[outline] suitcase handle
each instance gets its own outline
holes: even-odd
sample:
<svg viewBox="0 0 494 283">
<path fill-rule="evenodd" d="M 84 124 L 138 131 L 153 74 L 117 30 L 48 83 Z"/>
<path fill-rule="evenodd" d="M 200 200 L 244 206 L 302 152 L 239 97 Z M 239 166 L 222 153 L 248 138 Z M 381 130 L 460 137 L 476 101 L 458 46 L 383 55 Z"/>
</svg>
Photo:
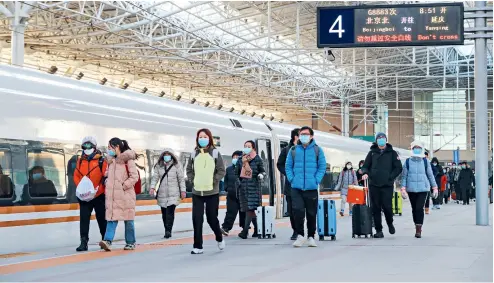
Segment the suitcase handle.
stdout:
<svg viewBox="0 0 494 283">
<path fill-rule="evenodd" d="M 370 200 L 368 179 L 364 180 L 364 187 L 365 199 L 366 205 L 370 207 Z"/>
</svg>

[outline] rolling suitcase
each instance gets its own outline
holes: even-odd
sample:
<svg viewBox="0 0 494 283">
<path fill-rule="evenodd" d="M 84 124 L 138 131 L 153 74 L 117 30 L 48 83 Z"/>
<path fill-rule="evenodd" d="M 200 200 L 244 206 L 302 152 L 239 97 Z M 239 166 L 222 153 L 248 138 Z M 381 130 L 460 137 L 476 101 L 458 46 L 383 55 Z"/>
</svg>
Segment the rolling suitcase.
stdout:
<svg viewBox="0 0 494 283">
<path fill-rule="evenodd" d="M 353 205 L 352 210 L 352 238 L 358 237 L 365 236 L 365 238 L 372 237 L 372 218 L 370 206 L 367 204 L 370 203 L 368 195 L 368 191 L 366 189 L 366 198 L 367 202 L 364 204 L 359 204 Z"/>
<path fill-rule="evenodd" d="M 400 192 L 398 192 L 394 191 L 392 202 L 392 206 L 393 214 L 396 215 L 402 216 L 403 202 L 402 197 Z"/>
<path fill-rule="evenodd" d="M 317 229 L 319 237 L 319 240 L 323 241 L 325 236 L 330 237 L 332 241 L 336 240 L 336 208 L 334 200 L 322 199 L 318 199 L 317 223 Z"/>
<path fill-rule="evenodd" d="M 268 238 L 275 238 L 276 236 L 274 232 L 275 212 L 275 208 L 272 206 L 259 206 L 256 211 L 258 228 L 258 237 L 259 239 Z"/>
</svg>

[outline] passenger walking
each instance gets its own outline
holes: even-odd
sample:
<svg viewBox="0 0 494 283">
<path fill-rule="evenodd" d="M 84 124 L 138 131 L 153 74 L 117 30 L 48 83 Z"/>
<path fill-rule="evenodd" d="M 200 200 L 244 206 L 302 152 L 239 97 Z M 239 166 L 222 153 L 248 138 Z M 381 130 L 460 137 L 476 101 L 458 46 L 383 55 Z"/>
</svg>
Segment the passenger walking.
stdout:
<svg viewBox="0 0 494 283">
<path fill-rule="evenodd" d="M 238 176 L 239 184 L 238 194 L 240 206 L 240 210 L 246 214 L 245 219 L 245 223 L 243 229 L 238 236 L 243 239 L 247 238 L 251 220 L 255 229 L 252 237 L 258 237 L 256 215 L 255 210 L 260 206 L 262 206 L 262 199 L 261 186 L 265 176 L 265 171 L 263 161 L 257 154 L 256 147 L 254 141 L 247 141 L 244 145 L 243 154 L 242 158 L 237 163 L 235 168 L 236 172 L 236 176 Z"/>
<path fill-rule="evenodd" d="M 223 250 L 225 246 L 218 217 L 219 201 L 219 182 L 225 175 L 225 166 L 220 153 L 214 145 L 212 133 L 207 129 L 201 129 L 197 132 L 196 139 L 196 146 L 192 154 L 192 158 L 188 163 L 186 171 L 188 180 L 193 181 L 192 210 L 192 216 L 194 232 L 194 242 L 191 254 L 203 254 L 203 233 L 204 213 L 206 214 L 206 218 L 209 225 L 214 232 L 219 249 Z"/>
<path fill-rule="evenodd" d="M 467 167 L 467 162 L 463 162 L 462 164 L 461 162 L 461 170 L 459 174 L 458 181 L 458 185 L 460 189 L 462 198 L 460 199 L 463 201 L 463 205 L 469 205 L 470 193 L 470 192 L 472 188 L 472 183 L 476 182 L 475 181 L 475 178 L 471 168 Z"/>
<path fill-rule="evenodd" d="M 422 228 L 424 220 L 424 208 L 426 199 L 432 186 L 432 194 L 433 198 L 438 198 L 438 189 L 430 163 L 424 157 L 424 149 L 423 144 L 419 141 L 415 141 L 411 143 L 412 152 L 411 157 L 406 160 L 406 165 L 403 169 L 401 182 L 402 186 L 401 191 L 403 198 L 409 197 L 412 210 L 412 215 L 415 226 L 415 238 L 421 238 Z"/>
<path fill-rule="evenodd" d="M 365 174 L 361 177 L 364 179 L 370 178 L 369 186 L 371 205 L 376 233 L 373 237 L 378 238 L 383 238 L 381 211 L 383 210 L 390 234 L 395 234 L 395 228 L 393 223 L 392 199 L 394 191 L 394 181 L 400 174 L 402 170 L 402 164 L 398 154 L 393 148 L 391 144 L 387 143 L 387 135 L 381 132 L 376 134 L 376 140 L 372 145 L 369 152 L 366 157 L 362 171 Z"/>
<path fill-rule="evenodd" d="M 292 147 L 298 144 L 299 137 L 299 133 L 300 129 L 297 128 L 292 130 L 291 135 L 291 139 L 288 145 L 282 149 L 277 162 L 277 167 L 281 174 L 285 177 L 284 190 L 284 194 L 286 201 L 287 211 L 289 215 L 290 221 L 291 226 L 293 231 L 291 238 L 294 242 L 297 238 L 297 234 L 295 225 L 292 200 L 291 193 L 292 190 L 291 185 L 286 175 L 286 167 L 285 167 L 287 156 L 289 152 Z"/>
<path fill-rule="evenodd" d="M 336 188 L 340 190 L 341 196 L 341 206 L 340 215 L 344 217 L 344 213 L 346 205 L 347 200 L 348 188 L 349 185 L 357 185 L 358 183 L 358 179 L 356 173 L 353 169 L 352 164 L 351 162 L 346 162 L 345 166 L 341 172 L 340 173 L 338 178 L 338 182 Z M 353 204 L 349 203 L 349 211 L 350 217 L 352 214 L 352 205 Z"/>
<path fill-rule="evenodd" d="M 364 164 L 364 160 L 361 160 L 359 163 L 359 167 L 357 171 L 356 170 L 356 174 L 358 181 L 359 186 L 364 186 L 364 180 L 362 178 L 363 174 L 362 170 L 361 170 Z"/>
<path fill-rule="evenodd" d="M 139 177 L 135 160 L 137 159 L 136 153 L 131 149 L 126 141 L 115 137 L 110 140 L 108 146 L 108 170 L 104 173 L 107 177 L 106 182 L 106 214 L 107 226 L 104 240 L 100 242 L 100 247 L 107 251 L 111 251 L 111 247 L 115 234 L 116 229 L 119 221 L 124 221 L 125 227 L 125 250 L 134 250 L 136 241 L 134 224 L 136 201 L 136 195 L 134 185 L 138 182 Z"/>
<path fill-rule="evenodd" d="M 305 243 L 304 230 L 305 215 L 307 215 L 307 229 L 308 243 L 309 247 L 317 247 L 314 237 L 316 230 L 316 220 L 318 200 L 318 187 L 322 180 L 326 170 L 326 161 L 324 153 L 318 146 L 314 138 L 314 132 L 309 126 L 301 127 L 298 144 L 291 149 L 287 156 L 286 165 L 286 175 L 291 185 L 292 211 L 294 213 L 295 229 L 298 235 L 296 240 L 293 244 L 294 247 L 300 247 Z"/>
<path fill-rule="evenodd" d="M 82 155 L 77 161 L 73 178 L 76 188 L 84 177 L 87 177 L 92 182 L 93 186 L 96 190 L 96 193 L 93 199 L 88 201 L 83 201 L 78 198 L 80 213 L 80 246 L 75 249 L 79 252 L 88 250 L 90 222 L 91 215 L 94 209 L 101 236 L 101 240 L 103 240 L 106 230 L 107 222 L 105 218 L 105 191 L 104 178 L 108 165 L 101 152 L 96 149 L 97 145 L 97 141 L 94 137 L 89 136 L 82 138 Z"/>
<path fill-rule="evenodd" d="M 165 149 L 159 158 L 158 162 L 155 164 L 150 186 L 151 188 L 149 193 L 157 198 L 158 205 L 161 207 L 162 218 L 165 230 L 164 238 L 168 239 L 168 238 L 172 237 L 172 232 L 175 215 L 175 209 L 186 196 L 185 178 L 182 165 L 179 161 L 177 157 L 171 149 Z M 159 181 L 159 186 L 156 190 L 158 183 Z"/>
<path fill-rule="evenodd" d="M 227 194 L 227 198 L 226 203 L 227 209 L 222 227 L 222 231 L 223 235 L 228 236 L 230 231 L 233 227 L 237 214 L 239 214 L 239 226 L 243 228 L 245 223 L 245 213 L 240 210 L 240 205 L 238 197 L 237 186 L 237 178 L 235 174 L 235 166 L 242 155 L 242 151 L 235 151 L 232 155 L 232 165 L 226 168 L 226 174 L 224 178 L 225 189 Z"/>
<path fill-rule="evenodd" d="M 437 188 L 441 186 L 441 180 L 443 175 L 444 175 L 442 166 L 439 163 L 438 159 L 434 156 L 431 161 L 432 169 L 435 179 L 435 183 L 437 184 Z M 443 197 L 443 193 L 440 189 L 438 195 L 436 198 L 432 198 L 433 205 L 433 209 L 440 209 L 441 200 Z M 432 187 L 431 189 L 431 194 L 432 192 Z"/>
<path fill-rule="evenodd" d="M 460 170 L 455 162 L 454 163 L 453 161 L 452 166 L 449 172 L 449 176 L 450 188 L 451 194 L 454 192 L 456 196 L 456 200 L 455 200 L 458 204 L 461 197 L 461 190 L 460 190 L 458 185 L 458 181 Z"/>
</svg>

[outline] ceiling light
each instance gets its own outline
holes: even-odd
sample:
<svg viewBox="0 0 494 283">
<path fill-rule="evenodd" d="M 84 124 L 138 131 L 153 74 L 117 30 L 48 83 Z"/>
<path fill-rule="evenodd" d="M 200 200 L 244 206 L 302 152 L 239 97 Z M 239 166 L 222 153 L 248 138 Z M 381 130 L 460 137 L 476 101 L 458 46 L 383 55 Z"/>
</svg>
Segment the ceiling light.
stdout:
<svg viewBox="0 0 494 283">
<path fill-rule="evenodd" d="M 197 101 L 196 100 L 194 97 L 191 101 L 191 104 L 193 104 Z"/>
<path fill-rule="evenodd" d="M 76 79 L 79 80 L 81 80 L 83 78 L 84 74 L 81 72 L 77 75 Z"/>
<path fill-rule="evenodd" d="M 242 110 L 240 113 L 241 115 L 245 114 L 246 110 Z"/>
<path fill-rule="evenodd" d="M 235 110 L 232 106 L 232 108 L 230 108 L 229 112 L 233 112 Z"/>
<path fill-rule="evenodd" d="M 270 121 L 273 121 L 275 119 L 272 115 L 270 118 Z"/>
<path fill-rule="evenodd" d="M 210 102 L 208 101 L 203 105 L 206 107 L 208 107 L 210 104 Z"/>
<path fill-rule="evenodd" d="M 145 94 L 148 90 L 148 88 L 146 87 L 144 87 L 141 92 L 141 93 Z"/>
<path fill-rule="evenodd" d="M 278 122 L 283 123 L 284 119 L 280 119 L 280 121 Z"/>
<path fill-rule="evenodd" d="M 217 109 L 220 110 L 224 107 L 220 104 L 221 105 L 218 105 Z"/>
<path fill-rule="evenodd" d="M 124 83 L 120 88 L 124 90 L 128 88 L 129 86 L 129 84 L 128 83 Z"/>
<path fill-rule="evenodd" d="M 100 80 L 99 84 L 104 85 L 105 85 L 108 80 L 104 77 L 104 78 Z"/>
<path fill-rule="evenodd" d="M 180 101 L 181 97 L 182 99 L 181 95 L 177 95 L 179 96 L 176 96 L 175 100 Z"/>
<path fill-rule="evenodd" d="M 163 97 L 166 93 L 163 91 L 161 91 L 159 95 L 159 97 Z"/>
<path fill-rule="evenodd" d="M 330 61 L 335 61 L 335 57 L 331 50 L 329 49 L 325 49 L 324 52 L 325 58 L 329 60 Z"/>
<path fill-rule="evenodd" d="M 58 68 L 55 66 L 51 66 L 47 72 L 50 74 L 55 74 L 57 72 Z"/>
<path fill-rule="evenodd" d="M 254 117 L 256 114 L 254 111 L 251 115 L 251 117 Z"/>
<path fill-rule="evenodd" d="M 264 114 L 263 114 L 261 115 L 261 119 L 263 119 L 267 116 Z"/>
</svg>

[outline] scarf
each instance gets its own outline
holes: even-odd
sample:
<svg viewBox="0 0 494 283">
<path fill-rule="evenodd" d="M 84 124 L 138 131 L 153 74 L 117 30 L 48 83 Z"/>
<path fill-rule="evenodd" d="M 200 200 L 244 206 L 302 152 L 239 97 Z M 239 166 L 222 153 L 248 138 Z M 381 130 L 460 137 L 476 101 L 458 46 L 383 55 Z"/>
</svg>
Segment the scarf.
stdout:
<svg viewBox="0 0 494 283">
<path fill-rule="evenodd" d="M 244 155 L 242 158 L 242 167 L 240 176 L 241 178 L 250 179 L 252 178 L 252 170 L 249 163 L 258 155 L 256 153 L 252 151 L 249 155 Z"/>
</svg>

